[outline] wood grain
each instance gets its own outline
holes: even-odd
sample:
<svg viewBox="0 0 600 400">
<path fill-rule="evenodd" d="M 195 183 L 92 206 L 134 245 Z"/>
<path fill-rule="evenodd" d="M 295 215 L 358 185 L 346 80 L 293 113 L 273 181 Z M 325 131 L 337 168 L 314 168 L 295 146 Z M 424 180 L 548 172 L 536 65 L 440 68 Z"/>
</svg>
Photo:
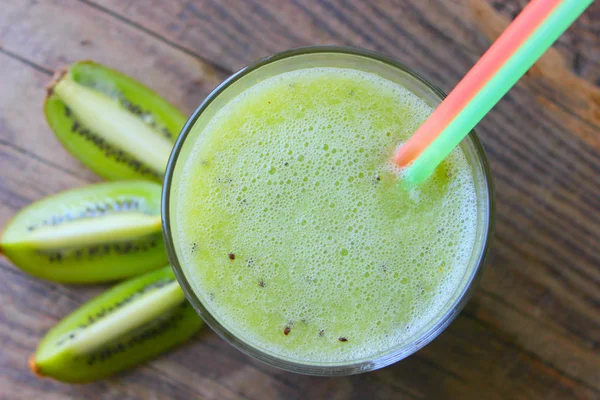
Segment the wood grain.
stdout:
<svg viewBox="0 0 600 400">
<path fill-rule="evenodd" d="M 25 361 L 47 329 L 84 301 L 102 290 L 103 286 L 71 287 L 30 278 L 0 257 L 0 399 L 120 398 L 297 399 L 305 398 L 460 399 L 591 399 L 600 398 L 600 88 L 599 3 L 595 3 L 476 128 L 489 155 L 496 184 L 497 224 L 493 249 L 477 293 L 459 317 L 438 339 L 412 357 L 382 370 L 353 377 L 319 378 L 291 374 L 262 365 L 238 352 L 207 329 L 192 341 L 142 367 L 96 384 L 71 386 L 35 378 L 27 370 Z M 47 127 L 41 112 L 45 85 L 53 70 L 80 59 L 93 59 L 123 71 L 150 86 L 189 114 L 225 76 L 254 60 L 280 50 L 311 44 L 342 44 L 370 48 L 387 54 L 423 73 L 446 91 L 452 88 L 526 2 L 522 0 L 500 1 L 304 1 L 250 0 L 223 3 L 219 1 L 31 0 L 1 3 L 0 32 L 0 226 L 20 208 L 49 194 L 100 180 L 65 152 Z"/>
</svg>

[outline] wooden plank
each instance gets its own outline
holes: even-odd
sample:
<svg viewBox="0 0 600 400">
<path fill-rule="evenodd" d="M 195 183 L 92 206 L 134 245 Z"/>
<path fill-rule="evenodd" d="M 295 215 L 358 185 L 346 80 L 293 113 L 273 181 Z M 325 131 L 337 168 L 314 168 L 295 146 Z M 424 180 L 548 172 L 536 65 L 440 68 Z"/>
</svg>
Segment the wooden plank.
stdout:
<svg viewBox="0 0 600 400">
<path fill-rule="evenodd" d="M 120 21 L 105 13 L 76 0 L 56 0 L 40 2 L 28 0 L 21 2 L 10 2 L 3 6 L 3 12 L 0 16 L 0 24 L 3 28 L 0 34 L 0 42 L 5 50 L 16 54 L 48 70 L 55 70 L 82 59 L 92 59 L 122 71 L 149 86 L 187 113 L 191 113 L 211 89 L 223 79 L 224 75 L 206 63 L 157 40 L 150 35 Z M 21 23 L 16 24 L 10 23 L 17 17 Z"/>
<path fill-rule="evenodd" d="M 570 69 L 588 82 L 599 82 L 600 74 L 600 51 L 597 44 L 598 31 L 597 22 L 600 15 L 600 7 L 596 3 L 581 16 L 569 30 L 560 37 L 556 45 Z M 499 19 L 498 14 L 513 19 L 529 0 L 493 1 L 486 3 L 471 0 L 473 9 L 478 11 L 479 28 L 485 33 L 496 35 L 498 26 L 505 25 L 505 18 Z M 487 4 L 493 7 L 496 12 L 489 13 L 490 8 Z"/>
<path fill-rule="evenodd" d="M 523 348 L 553 367 L 574 378 L 592 384 L 600 379 L 600 371 L 598 367 L 600 363 L 600 354 L 594 351 L 593 343 L 587 346 L 579 345 L 568 331 L 558 331 L 552 327 L 540 326 L 534 313 L 527 313 L 510 305 L 505 299 L 482 289 L 466 308 L 466 313 L 477 320 L 495 330 L 502 332 L 506 335 L 505 340 L 510 345 Z"/>
<path fill-rule="evenodd" d="M 100 8 L 108 10 L 153 32 L 158 36 L 192 52 L 215 60 L 224 67 L 233 71 L 260 57 L 289 48 L 310 44 L 346 44 L 369 48 L 385 52 L 430 77 L 444 89 L 449 90 L 484 51 L 507 23 L 506 15 L 514 16 L 524 2 L 513 2 L 512 8 L 505 6 L 508 2 L 499 2 L 497 6 L 503 13 L 497 11 L 484 0 L 473 0 L 458 2 L 404 2 L 392 5 L 387 2 L 357 4 L 346 1 L 322 2 L 318 1 L 279 3 L 273 0 L 264 2 L 236 2 L 225 7 L 218 2 L 209 0 L 194 2 L 169 2 L 167 6 L 158 0 L 147 2 L 104 0 L 85 0 Z M 599 125 L 597 100 L 600 92 L 591 82 L 600 81 L 599 54 L 592 23 L 593 18 L 600 15 L 600 5 L 594 4 L 559 41 L 560 54 L 556 50 L 546 56 L 520 85 L 529 87 L 529 101 L 542 104 L 545 116 L 555 123 L 577 133 L 581 137 L 591 142 L 597 150 L 600 146 L 597 131 Z M 231 34 L 237 30 L 244 35 Z M 587 80 L 576 74 L 585 74 Z"/>
<path fill-rule="evenodd" d="M 536 96 L 536 101 L 543 106 L 547 114 L 552 116 L 573 134 L 582 138 L 597 150 L 600 149 L 600 136 L 598 132 L 600 124 L 600 102 L 600 91 L 598 87 L 600 80 L 600 47 L 597 40 L 599 31 L 593 29 L 593 21 L 600 17 L 600 4 L 594 3 L 557 42 L 527 74 L 527 82 Z M 491 39 L 498 37 L 509 22 L 485 2 L 470 0 L 472 18 L 478 30 Z M 497 6 L 507 12 L 506 4 L 501 3 Z"/>
<path fill-rule="evenodd" d="M 497 26 L 513 18 L 529 0 L 492 1 L 466 0 L 459 2 L 415 1 L 393 2 L 389 1 L 377 2 L 377 8 L 350 1 L 307 1 L 299 2 L 255 1 L 230 1 L 225 8 L 218 1 L 171 1 L 165 4 L 159 0 L 150 0 L 143 3 L 132 0 L 85 0 L 140 25 L 165 39 L 212 60 L 227 68 L 236 69 L 260 56 L 296 46 L 320 43 L 350 44 L 366 47 L 379 47 L 401 60 L 414 61 L 415 53 L 399 54 L 394 48 L 415 50 L 415 44 L 437 50 L 426 57 L 434 57 L 441 51 L 451 60 L 463 56 L 463 52 L 476 58 L 488 45 L 485 35 L 495 37 Z M 599 53 L 593 21 L 600 15 L 600 6 L 594 4 L 559 40 L 557 45 L 570 68 L 589 82 L 597 82 L 600 77 Z M 441 69 L 447 66 L 443 64 L 428 64 Z M 455 53 L 455 47 L 461 47 L 462 53 Z M 390 22 L 401 27 L 389 27 Z"/>
<path fill-rule="evenodd" d="M 0 259 L 0 280 L 0 388 L 27 398 L 289 398 L 516 398 L 572 398 L 591 399 L 599 397 L 600 278 L 598 249 L 600 196 L 599 93 L 593 82 L 598 79 L 598 43 L 591 22 L 600 9 L 596 3 L 557 46 L 477 128 L 489 153 L 497 187 L 498 213 L 496 241 L 478 292 L 455 323 L 435 341 L 414 356 L 384 370 L 358 376 L 328 379 L 296 375 L 270 368 L 248 358 L 207 330 L 193 341 L 147 365 L 103 382 L 87 385 L 69 386 L 34 378 L 27 370 L 25 360 L 45 331 L 81 302 L 104 289 L 100 286 L 78 288 L 43 282 L 27 276 Z M 480 0 L 457 2 L 307 2 L 249 1 L 224 4 L 210 0 L 194 2 L 54 0 L 13 2 L 4 5 L 0 20 L 0 74 L 3 95 L 0 101 L 0 225 L 20 207 L 47 194 L 98 180 L 58 146 L 38 111 L 49 72 L 78 59 L 92 58 L 121 70 L 152 87 L 187 112 L 196 107 L 209 90 L 228 73 L 257 58 L 282 49 L 317 43 L 353 44 L 385 52 L 422 71 L 445 89 L 451 88 L 524 2 L 487 2 Z"/>
<path fill-rule="evenodd" d="M 7 88 L 0 97 L 0 145 L 5 147 L 7 151 L 19 153 L 43 164 L 51 171 L 57 171 L 61 174 L 71 175 L 83 181 L 90 181 L 95 179 L 94 174 L 88 171 L 63 148 L 48 127 L 43 117 L 42 108 L 45 92 L 44 87 L 51 77 L 46 72 L 26 66 L 20 61 L 11 57 L 4 52 L 0 52 L 0 79 Z M 3 177 L 19 179 L 18 169 L 12 168 L 17 173 L 12 175 L 3 174 Z M 9 162 L 8 156 L 0 161 L 4 164 Z M 7 172 L 13 167 L 9 165 L 3 165 Z M 42 176 L 32 176 L 37 182 Z M 53 180 L 52 174 L 46 174 Z M 31 183 L 26 180 L 25 185 Z"/>
</svg>

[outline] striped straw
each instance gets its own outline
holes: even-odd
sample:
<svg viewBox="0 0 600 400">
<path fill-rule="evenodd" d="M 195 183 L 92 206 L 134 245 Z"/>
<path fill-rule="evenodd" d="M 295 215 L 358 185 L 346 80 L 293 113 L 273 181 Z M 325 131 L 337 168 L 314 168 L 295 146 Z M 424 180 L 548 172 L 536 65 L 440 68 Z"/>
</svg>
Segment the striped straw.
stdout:
<svg viewBox="0 0 600 400">
<path fill-rule="evenodd" d="M 407 182 L 417 184 L 427 179 L 441 161 L 445 158 L 533 64 L 594 0 L 533 0 L 507 28 L 498 39 L 426 121 L 396 153 L 395 162 L 400 166 L 409 166 L 405 176 Z"/>
</svg>

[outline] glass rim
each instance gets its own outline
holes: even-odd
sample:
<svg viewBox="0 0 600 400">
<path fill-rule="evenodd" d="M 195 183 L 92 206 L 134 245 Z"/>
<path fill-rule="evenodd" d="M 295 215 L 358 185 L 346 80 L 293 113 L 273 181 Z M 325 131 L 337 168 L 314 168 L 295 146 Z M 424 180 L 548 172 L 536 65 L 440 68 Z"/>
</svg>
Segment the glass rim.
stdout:
<svg viewBox="0 0 600 400">
<path fill-rule="evenodd" d="M 386 353 L 372 355 L 368 361 L 360 360 L 348 364 L 336 363 L 319 363 L 318 365 L 296 362 L 272 355 L 243 341 L 221 324 L 204 306 L 193 290 L 184 273 L 175 249 L 170 222 L 170 195 L 173 176 L 179 155 L 197 120 L 216 98 L 238 80 L 268 64 L 285 59 L 301 55 L 334 53 L 362 57 L 384 63 L 405 73 L 423 84 L 442 100 L 447 96 L 442 90 L 415 71 L 390 57 L 373 51 L 354 47 L 340 46 L 308 46 L 283 51 L 263 58 L 242 68 L 220 83 L 203 101 L 190 116 L 181 131 L 175 143 L 167 164 L 162 190 L 161 205 L 163 239 L 171 266 L 180 285 L 187 299 L 211 329 L 227 342 L 244 353 L 267 364 L 287 371 L 309 375 L 324 376 L 335 376 L 350 375 L 375 370 L 390 365 L 411 355 L 436 338 L 457 316 L 471 296 L 490 249 L 495 217 L 495 196 L 490 166 L 483 147 L 473 128 L 467 136 L 475 149 L 476 157 L 482 169 L 487 191 L 487 226 L 485 230 L 480 254 L 461 291 L 442 316 L 433 321 L 433 325 L 424 329 L 423 334 L 397 348 L 392 348 Z"/>
</svg>

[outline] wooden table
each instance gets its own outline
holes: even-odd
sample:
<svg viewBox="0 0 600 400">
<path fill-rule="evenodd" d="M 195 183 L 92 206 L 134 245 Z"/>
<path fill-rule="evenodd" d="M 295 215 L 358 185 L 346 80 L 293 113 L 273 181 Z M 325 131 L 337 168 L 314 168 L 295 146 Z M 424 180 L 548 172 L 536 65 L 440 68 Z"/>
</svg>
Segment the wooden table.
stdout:
<svg viewBox="0 0 600 400">
<path fill-rule="evenodd" d="M 100 286 L 73 287 L 34 279 L 0 258 L 0 399 L 130 399 L 139 398 L 276 399 L 343 399 L 347 398 L 432 399 L 600 399 L 600 62 L 600 3 L 596 2 L 477 128 L 490 159 L 496 185 L 497 211 L 495 242 L 477 293 L 459 317 L 438 339 L 408 359 L 379 371 L 350 377 L 322 378 L 297 375 L 270 368 L 240 353 L 207 329 L 182 347 L 132 371 L 96 384 L 72 386 L 35 378 L 27 369 L 27 359 L 44 333 L 62 317 L 104 288 Z M 402 1 L 304 1 L 250 0 L 246 1 L 0 0 L 0 227 L 22 207 L 49 194 L 100 180 L 63 150 L 48 127 L 41 113 L 45 85 L 55 69 L 80 59 L 93 59 L 128 73 L 153 88 L 189 114 L 223 78 L 255 59 L 284 49 L 311 44 L 353 45 L 381 51 L 416 69 L 448 92 L 524 5 L 526 0 Z"/>
</svg>

